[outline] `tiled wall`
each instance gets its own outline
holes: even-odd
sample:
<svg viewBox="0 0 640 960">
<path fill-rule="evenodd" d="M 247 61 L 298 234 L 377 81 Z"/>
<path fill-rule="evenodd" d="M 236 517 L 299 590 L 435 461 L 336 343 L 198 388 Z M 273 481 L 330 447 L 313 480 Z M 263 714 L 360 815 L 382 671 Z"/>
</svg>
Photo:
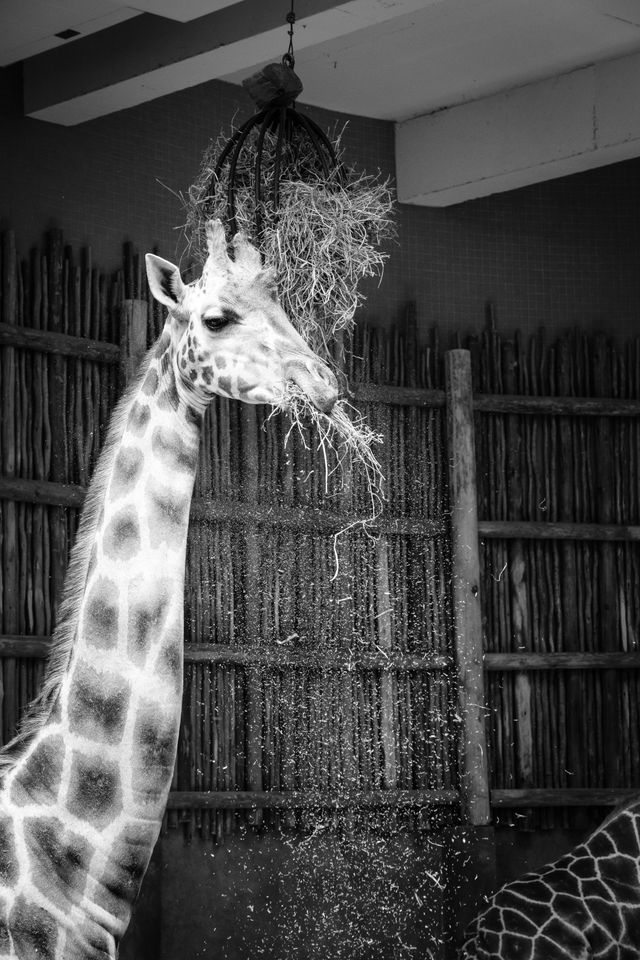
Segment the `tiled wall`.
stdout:
<svg viewBox="0 0 640 960">
<path fill-rule="evenodd" d="M 366 314 L 373 323 L 393 323 L 409 298 L 417 301 L 419 322 L 424 329 L 438 323 L 444 335 L 477 331 L 483 324 L 485 302 L 493 301 L 500 328 L 528 333 L 541 325 L 562 329 L 575 325 L 635 335 L 640 303 L 639 239 L 640 161 L 629 162 L 444 209 L 399 207 L 399 245 L 393 245 L 382 283 L 366 282 Z M 252 113 L 252 103 L 241 88 L 215 81 L 80 126 L 66 128 L 22 117 L 19 68 L 0 71 L 0 114 L 3 148 L 0 154 L 0 226 L 13 226 L 23 254 L 50 224 L 60 226 L 74 247 L 90 243 L 96 261 L 108 268 L 118 266 L 122 241 L 130 238 L 142 252 L 155 247 L 170 260 L 180 256 L 182 209 L 176 194 L 186 190 L 197 174 L 200 157 L 210 138 L 227 128 L 235 114 L 240 123 Z M 313 115 L 328 129 L 349 120 L 344 139 L 348 158 L 369 171 L 393 176 L 393 129 L 392 124 L 314 110 Z"/>
</svg>

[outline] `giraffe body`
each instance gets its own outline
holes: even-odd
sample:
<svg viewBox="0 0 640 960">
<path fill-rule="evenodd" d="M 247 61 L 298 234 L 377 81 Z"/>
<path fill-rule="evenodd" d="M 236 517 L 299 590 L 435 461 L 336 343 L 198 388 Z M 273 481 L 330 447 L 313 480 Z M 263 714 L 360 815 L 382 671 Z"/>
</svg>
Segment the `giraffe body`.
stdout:
<svg viewBox="0 0 640 960">
<path fill-rule="evenodd" d="M 495 894 L 488 908 L 473 924 L 467 941 L 461 951 L 461 960 L 638 960 L 640 956 L 640 798 L 617 810 L 583 843 L 557 861 L 504 886 Z"/>
<path fill-rule="evenodd" d="M 43 691 L 31 709 L 17 738 L 0 753 L 0 959 L 18 960 L 114 960 L 160 828 L 173 773 L 181 710 L 184 570 L 189 511 L 197 463 L 202 413 L 216 392 L 252 403 L 279 401 L 287 379 L 294 379 L 321 409 L 329 410 L 337 395 L 336 379 L 293 329 L 274 298 L 257 252 L 237 236 L 235 262 L 228 259 L 223 227 L 215 221 L 208 229 L 209 257 L 199 282 L 185 286 L 176 268 L 157 257 L 147 256 L 151 292 L 170 309 L 163 334 L 145 361 L 138 381 L 117 409 L 87 499 L 71 561 L 52 654 Z"/>
</svg>

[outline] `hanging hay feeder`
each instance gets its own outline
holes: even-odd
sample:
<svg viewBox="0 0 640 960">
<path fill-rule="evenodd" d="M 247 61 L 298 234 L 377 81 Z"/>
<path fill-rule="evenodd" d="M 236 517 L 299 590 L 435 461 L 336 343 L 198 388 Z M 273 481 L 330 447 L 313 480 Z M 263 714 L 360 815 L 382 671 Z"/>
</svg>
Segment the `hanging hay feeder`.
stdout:
<svg viewBox="0 0 640 960">
<path fill-rule="evenodd" d="M 330 139 L 311 118 L 296 109 L 295 102 L 303 87 L 295 72 L 292 40 L 295 17 L 293 10 L 287 15 L 290 46 L 281 63 L 268 65 L 243 83 L 259 110 L 227 138 L 222 135 L 206 150 L 198 177 L 185 200 L 187 218 L 184 229 L 191 255 L 203 262 L 206 258 L 205 224 L 211 219 L 219 219 L 227 225 L 230 235 L 242 230 L 261 251 L 265 262 L 274 271 L 282 308 L 312 349 L 332 363 L 335 352 L 332 341 L 339 340 L 353 329 L 355 311 L 364 298 L 357 288 L 363 277 L 380 276 L 388 254 L 379 246 L 396 234 L 392 218 L 393 198 L 388 181 L 352 170 L 345 164 L 339 134 Z M 347 450 L 364 466 L 371 498 L 371 518 L 379 513 L 383 479 L 371 445 L 381 439 L 366 428 L 359 416 L 352 423 L 340 404 L 329 424 L 320 423 L 313 408 L 302 396 L 292 394 L 284 405 L 300 430 L 304 418 L 319 428 L 322 449 L 332 445 L 340 464 Z"/>
<path fill-rule="evenodd" d="M 265 260 L 275 271 L 281 302 L 290 319 L 313 348 L 330 357 L 330 343 L 342 331 L 351 332 L 356 309 L 364 298 L 356 288 L 364 277 L 380 275 L 388 254 L 379 246 L 396 234 L 392 218 L 393 198 L 388 181 L 351 170 L 344 161 L 340 134 L 330 139 L 312 119 L 295 108 L 295 100 L 303 87 L 293 68 L 292 44 L 282 63 L 269 65 L 243 83 L 260 110 L 227 138 L 220 136 L 204 154 L 199 176 L 190 189 L 185 204 L 187 216 L 185 231 L 190 251 L 198 260 L 207 258 L 204 231 L 207 220 L 218 218 L 227 224 L 231 235 L 242 229 L 260 249 Z"/>
</svg>

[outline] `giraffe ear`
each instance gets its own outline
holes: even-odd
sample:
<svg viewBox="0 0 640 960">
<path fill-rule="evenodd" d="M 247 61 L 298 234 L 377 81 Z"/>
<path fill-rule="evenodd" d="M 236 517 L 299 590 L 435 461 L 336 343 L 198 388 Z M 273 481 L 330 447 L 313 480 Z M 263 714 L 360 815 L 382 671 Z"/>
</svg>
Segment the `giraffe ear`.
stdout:
<svg viewBox="0 0 640 960">
<path fill-rule="evenodd" d="M 150 289 L 155 299 L 171 310 L 180 304 L 184 296 L 185 286 L 181 278 L 178 267 L 166 260 L 154 254 L 147 253 L 145 257 L 147 275 Z"/>
</svg>

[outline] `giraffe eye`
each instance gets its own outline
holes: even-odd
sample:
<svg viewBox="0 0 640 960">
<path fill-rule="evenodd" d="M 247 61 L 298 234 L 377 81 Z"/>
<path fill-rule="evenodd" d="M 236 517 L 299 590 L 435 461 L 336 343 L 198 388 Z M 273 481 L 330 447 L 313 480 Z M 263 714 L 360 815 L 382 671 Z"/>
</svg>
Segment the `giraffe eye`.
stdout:
<svg viewBox="0 0 640 960">
<path fill-rule="evenodd" d="M 219 315 L 221 316 L 211 316 L 202 318 L 202 322 L 207 329 L 213 332 L 221 330 L 230 325 L 234 321 L 228 316 Z"/>
</svg>

